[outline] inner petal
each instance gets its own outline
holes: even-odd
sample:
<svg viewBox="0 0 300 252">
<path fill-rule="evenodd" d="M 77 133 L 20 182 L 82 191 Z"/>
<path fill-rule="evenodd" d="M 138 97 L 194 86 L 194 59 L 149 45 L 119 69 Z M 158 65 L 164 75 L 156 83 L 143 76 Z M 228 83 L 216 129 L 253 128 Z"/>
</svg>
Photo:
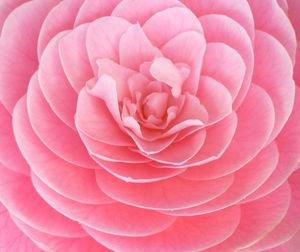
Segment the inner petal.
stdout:
<svg viewBox="0 0 300 252">
<path fill-rule="evenodd" d="M 153 62 L 150 67 L 150 72 L 153 77 L 154 78 L 159 81 L 163 82 L 172 88 L 172 90 L 171 91 L 174 97 L 178 97 L 181 93 L 181 88 L 186 76 L 186 71 L 181 71 L 185 74 L 181 74 L 181 73 L 177 67 L 172 63 L 172 61 L 166 58 L 162 57 L 157 57 Z"/>
<path fill-rule="evenodd" d="M 143 112 L 146 118 L 149 118 L 150 116 L 154 116 L 158 119 L 162 119 L 166 112 L 168 104 L 168 94 L 166 93 L 158 93 L 154 92 L 147 96 L 145 100 L 144 101 Z"/>
</svg>

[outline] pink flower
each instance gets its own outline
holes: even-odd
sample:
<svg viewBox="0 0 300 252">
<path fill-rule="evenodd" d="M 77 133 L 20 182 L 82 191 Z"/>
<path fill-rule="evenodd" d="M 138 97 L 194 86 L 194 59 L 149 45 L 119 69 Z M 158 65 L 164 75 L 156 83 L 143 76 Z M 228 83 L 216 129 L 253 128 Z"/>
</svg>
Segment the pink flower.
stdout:
<svg viewBox="0 0 300 252">
<path fill-rule="evenodd" d="M 297 252 L 300 246 L 300 168 L 300 92 L 300 45 L 300 1 L 295 0 L 137 0 L 2 0 L 0 4 L 0 24 L 2 28 L 0 42 L 0 150 L 0 245 L 1 251 L 107 251 L 194 251 L 282 251 Z"/>
</svg>

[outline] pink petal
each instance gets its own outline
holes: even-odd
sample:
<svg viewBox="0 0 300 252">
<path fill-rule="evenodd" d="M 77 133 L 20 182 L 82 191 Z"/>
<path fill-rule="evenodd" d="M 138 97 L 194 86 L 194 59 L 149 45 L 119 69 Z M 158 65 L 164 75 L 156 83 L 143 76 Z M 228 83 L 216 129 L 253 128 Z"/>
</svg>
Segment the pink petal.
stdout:
<svg viewBox="0 0 300 252">
<path fill-rule="evenodd" d="M 191 217 L 184 217 L 178 218 L 172 226 L 162 232 L 155 235 L 144 237 L 128 237 L 111 235 L 96 231 L 84 226 L 85 229 L 94 239 L 103 244 L 110 249 L 114 251 L 123 251 L 121 250 L 136 252 L 143 251 L 147 248 L 150 248 L 154 251 L 160 251 L 162 248 L 166 251 L 201 251 L 213 246 L 227 239 L 234 231 L 238 225 L 240 214 L 239 207 L 226 208 L 226 210 L 207 215 Z"/>
<path fill-rule="evenodd" d="M 16 103 L 26 92 L 28 83 L 32 74 L 36 71 L 37 65 L 37 54 L 36 50 L 38 37 L 41 25 L 50 9 L 56 4 L 57 0 L 52 1 L 48 0 L 42 1 L 31 1 L 21 6 L 13 11 L 6 20 L 1 34 L 0 51 L 0 99 L 5 108 L 11 113 Z"/>
<path fill-rule="evenodd" d="M 200 18 L 200 21 L 203 27 L 205 35 L 207 42 L 219 42 L 224 43 L 238 52 L 242 58 L 246 66 L 246 71 L 243 83 L 240 89 L 240 91 L 234 103 L 234 108 L 238 107 L 241 103 L 245 97 L 248 91 L 251 81 L 254 62 L 254 58 L 252 45 L 251 40 L 246 32 L 241 25 L 236 22 L 232 19 L 226 16 L 221 15 L 209 14 L 211 15 L 206 15 Z"/>
<path fill-rule="evenodd" d="M 254 51 L 255 55 L 255 61 L 253 77 L 253 82 L 265 89 L 270 96 L 274 105 L 275 117 L 275 125 L 269 141 L 271 142 L 280 132 L 288 119 L 292 111 L 294 103 L 295 85 L 292 77 L 293 73 L 293 65 L 287 53 L 284 49 L 281 44 L 276 41 L 273 37 L 264 32 L 257 31 L 255 38 L 255 47 Z"/>
<path fill-rule="evenodd" d="M 288 9 L 288 5 L 287 1 L 289 0 L 277 0 L 277 2 L 280 7 L 283 11 L 287 13 Z"/>
<path fill-rule="evenodd" d="M 100 59 L 96 61 L 99 68 L 98 71 L 98 77 L 101 79 L 102 76 L 105 75 L 109 76 L 115 81 L 117 94 L 118 98 L 119 101 L 123 101 L 124 97 L 130 97 L 130 93 L 129 93 L 127 81 L 135 72 L 114 62 L 114 61 L 107 59 Z"/>
<path fill-rule="evenodd" d="M 174 63 L 184 63 L 191 67 L 191 72 L 182 87 L 183 91 L 190 92 L 191 94 L 195 94 L 198 87 L 201 67 L 203 58 L 205 52 L 206 44 L 203 34 L 199 33 L 195 31 L 186 31 L 188 32 L 183 32 L 173 38 L 166 43 L 162 48 L 162 52 L 165 57 L 170 59 Z"/>
<path fill-rule="evenodd" d="M 204 204 L 194 207 L 175 211 L 171 211 L 165 212 L 170 215 L 187 216 L 193 216 L 201 214 L 204 214 L 220 210 L 237 203 L 245 197 L 250 194 L 263 184 L 266 180 L 272 173 L 276 167 L 278 162 L 279 154 L 275 143 L 266 148 L 252 160 L 246 165 L 234 174 L 234 180 L 230 187 L 223 194 L 216 198 Z M 197 177 L 187 176 L 185 172 L 179 176 L 181 177 L 191 179 L 197 179 Z"/>
<path fill-rule="evenodd" d="M 158 168 L 153 166 L 149 163 L 142 163 L 134 165 L 132 164 L 109 162 L 101 161 L 103 168 L 114 176 L 126 182 L 139 183 L 146 183 L 158 181 L 168 178 L 173 177 L 185 171 L 185 169 L 162 168 Z M 96 170 L 96 174 L 100 171 Z"/>
<path fill-rule="evenodd" d="M 270 249 L 284 243 L 292 238 L 296 234 L 299 229 L 300 223 L 300 211 L 299 213 L 300 205 L 299 195 L 300 191 L 300 185 L 299 183 L 300 179 L 299 172 L 296 171 L 289 179 L 289 185 L 291 186 L 291 190 L 292 196 L 289 208 L 286 215 L 282 221 L 269 233 L 262 239 L 249 248 L 256 250 L 263 250 Z"/>
<path fill-rule="evenodd" d="M 213 251 L 233 251 L 239 248 L 247 247 L 259 239 L 260 239 L 282 221 L 288 210 L 290 202 L 291 196 L 291 192 L 290 188 L 288 184 L 284 184 L 284 185 L 269 195 L 259 200 L 246 204 L 241 205 L 241 217 L 240 222 L 235 232 L 232 236 L 223 243 L 216 247 Z"/>
<path fill-rule="evenodd" d="M 232 112 L 232 99 L 230 94 L 226 88 L 220 83 L 209 77 L 202 76 L 200 79 L 199 87 L 197 92 L 197 96 L 199 100 L 206 110 L 208 115 L 208 123 L 211 124 L 218 122 L 224 118 Z"/>
<path fill-rule="evenodd" d="M 109 59 L 119 63 L 119 41 L 123 33 L 130 27 L 130 23 L 123 19 L 115 17 L 103 17 L 92 22 L 89 26 L 87 33 L 86 42 L 86 46 L 90 63 L 92 66 L 95 75 L 96 75 L 98 68 L 95 62 L 99 59 Z"/>
<path fill-rule="evenodd" d="M 160 232 L 170 226 L 174 222 L 175 218 L 170 216 L 164 215 L 157 212 L 133 207 L 118 203 L 115 203 L 103 205 L 94 205 L 82 204 L 63 197 L 53 191 L 40 181 L 36 176 L 31 176 L 36 189 L 50 205 L 70 218 L 75 220 L 96 230 L 110 234 L 116 235 L 135 236 L 146 236 Z"/>
<path fill-rule="evenodd" d="M 77 94 L 74 90 L 70 85 L 66 77 L 60 61 L 59 54 L 58 46 L 60 39 L 67 33 L 65 32 L 59 34 L 53 38 L 46 48 L 41 58 L 40 64 L 39 66 L 38 77 L 41 89 L 45 97 L 51 108 L 60 119 L 71 128 L 74 128 L 74 117 L 77 99 Z"/>
<path fill-rule="evenodd" d="M 106 144 L 121 146 L 133 146 L 133 142 L 122 130 L 112 116 L 108 110 L 105 104 L 102 100 L 92 96 L 87 93 L 86 89 L 82 89 L 80 93 L 78 98 L 76 115 L 75 119 L 77 129 L 89 137 Z"/>
<path fill-rule="evenodd" d="M 85 23 L 89 23 L 101 17 L 108 16 L 110 16 L 111 13 L 117 4 L 119 4 L 120 0 L 109 0 L 111 1 L 103 0 L 96 0 L 98 1 L 90 0 L 85 0 L 81 6 L 78 13 L 76 17 L 75 24 L 74 26 L 78 26 Z"/>
<path fill-rule="evenodd" d="M 293 62 L 295 61 L 296 45 L 297 47 L 296 39 L 293 27 L 286 14 L 282 10 L 276 2 L 277 1 L 269 0 L 259 2 L 252 0 L 248 1 L 251 8 L 255 23 L 255 29 L 263 31 L 274 37 L 284 46 Z"/>
<path fill-rule="evenodd" d="M 97 166 L 89 156 L 85 147 L 79 137 L 77 132 L 67 126 L 53 113 L 41 92 L 36 73 L 34 74 L 30 82 L 27 95 L 27 106 L 30 122 L 32 127 L 39 138 L 49 149 L 61 158 L 70 163 L 80 166 L 89 167 L 93 168 Z"/>
<path fill-rule="evenodd" d="M 300 5 L 299 1 L 295 0 L 287 0 L 288 6 L 288 16 L 289 18 L 292 23 L 294 29 L 296 33 L 297 38 L 298 42 L 300 38 L 300 19 L 298 13 L 299 13 Z"/>
<path fill-rule="evenodd" d="M 197 17 L 199 17 L 210 14 L 218 14 L 222 15 L 227 16 L 234 20 L 241 25 L 242 25 L 252 39 L 254 38 L 254 23 L 252 14 L 251 10 L 247 1 L 233 0 L 228 1 L 218 0 L 212 0 L 208 1 L 204 0 L 182 0 L 183 3 L 194 12 Z"/>
<path fill-rule="evenodd" d="M 298 231 L 292 238 L 283 244 L 277 247 L 272 249 L 272 252 L 284 252 L 288 251 L 295 252 L 293 251 L 297 252 L 300 246 L 300 231 Z"/>
<path fill-rule="evenodd" d="M 215 42 L 207 44 L 206 50 L 203 62 L 202 75 L 210 77 L 214 79 L 222 84 L 227 88 L 231 95 L 233 100 L 235 99 L 242 85 L 245 75 L 246 67 L 243 59 L 237 51 L 223 43 L 213 43 Z"/>
<path fill-rule="evenodd" d="M 160 51 L 155 47 L 154 47 L 146 36 L 139 24 L 131 26 L 122 36 L 119 43 L 119 49 L 120 65 L 136 70 L 138 70 L 140 65 L 145 62 L 153 60 L 156 56 L 160 56 Z"/>
<path fill-rule="evenodd" d="M 43 250 L 41 250 L 27 237 L 22 233 L 13 221 L 12 221 L 10 216 L 6 209 L 0 204 L 0 228 L 1 226 L 0 233 L 0 247 L 2 251 L 9 252 L 21 251 L 28 252 L 40 252 Z"/>
<path fill-rule="evenodd" d="M 12 118 L 8 111 L 7 111 L 0 102 L 0 163 L 9 169 L 22 174 L 26 175 L 30 175 L 30 168 L 21 154 L 15 140 L 15 138 L 12 127 Z"/>
<path fill-rule="evenodd" d="M 106 161 L 116 162 L 135 163 L 141 163 L 146 162 L 149 160 L 145 157 L 144 157 L 138 153 L 131 150 L 128 147 L 124 146 L 119 146 L 102 143 L 91 138 L 87 136 L 83 133 L 79 133 L 81 138 L 89 152 L 91 156 L 96 157 L 96 161 L 101 165 L 101 161 L 98 161 L 98 159 Z"/>
<path fill-rule="evenodd" d="M 177 98 L 180 96 L 181 92 L 182 84 L 184 80 L 184 79 L 180 73 L 179 69 L 174 65 L 172 61 L 166 58 L 162 57 L 158 57 L 153 60 L 153 61 L 150 67 L 150 72 L 153 78 L 160 82 L 161 82 L 167 85 L 171 88 L 171 92 L 174 97 Z"/>
<path fill-rule="evenodd" d="M 107 107 L 115 121 L 120 124 L 121 122 L 120 112 L 119 107 L 118 93 L 117 82 L 111 76 L 107 75 L 103 75 L 97 80 L 93 79 L 87 83 L 86 90 L 88 94 L 104 101 Z"/>
<path fill-rule="evenodd" d="M 39 60 L 42 55 L 44 50 L 51 40 L 57 34 L 63 31 L 73 28 L 74 21 L 81 4 L 85 0 L 67 0 L 59 3 L 49 12 L 41 28 L 38 41 L 38 52 Z M 58 2 L 60 1 L 55 1 Z"/>
<path fill-rule="evenodd" d="M 179 6 L 180 7 L 184 6 L 179 1 L 173 0 L 168 0 L 162 1 L 158 0 L 146 1 L 124 0 L 120 2 L 112 12 L 112 16 L 115 16 L 120 17 L 132 23 L 137 23 L 144 24 L 146 20 L 150 18 L 150 17 L 158 12 L 168 8 L 175 7 Z"/>
<path fill-rule="evenodd" d="M 14 111 L 13 125 L 15 134 L 19 148 L 29 164 L 33 172 L 49 186 L 59 193 L 74 200 L 81 202 L 86 202 L 91 204 L 106 203 L 112 201 L 108 198 L 100 191 L 95 183 L 95 177 L 94 170 L 87 169 L 73 165 L 61 159 L 44 146 L 37 137 L 31 127 L 25 105 L 24 98 L 17 104 L 19 104 L 18 108 Z"/>
<path fill-rule="evenodd" d="M 257 155 L 257 154 L 265 145 L 270 135 L 274 125 L 274 111 L 271 99 L 269 97 L 265 91 L 259 87 L 253 84 L 246 97 L 243 103 L 237 112 L 238 116 L 238 125 L 234 136 L 230 144 L 222 156 L 218 159 L 205 165 L 201 166 L 201 169 L 193 169 L 194 176 L 198 176 L 198 178 L 206 178 L 204 179 L 220 177 L 233 172 L 241 168 Z M 211 141 L 216 141 L 216 139 L 212 139 Z"/>
<path fill-rule="evenodd" d="M 12 11 L 28 1 L 29 0 L 16 0 L 12 2 L 11 0 L 2 0 L 0 4 L 0 32 L 1 34 L 2 27 L 7 18 Z"/>
<path fill-rule="evenodd" d="M 128 133 L 132 138 L 136 144 L 140 151 L 146 154 L 146 156 L 149 154 L 154 154 L 162 151 L 172 144 L 176 138 L 177 136 L 176 134 L 172 135 L 171 136 L 153 140 L 149 140 L 141 138 L 138 136 L 133 132 L 129 130 L 128 129 Z"/>
<path fill-rule="evenodd" d="M 59 43 L 59 52 L 61 63 L 63 67 L 66 76 L 72 86 L 76 92 L 79 92 L 85 84 L 85 82 L 93 77 L 93 73 L 90 65 L 86 49 L 86 36 L 88 25 L 84 25 L 77 28 L 73 30 L 68 34 L 61 39 Z"/>
<path fill-rule="evenodd" d="M 47 233 L 41 232 L 35 229 L 21 221 L 15 217 L 13 217 L 14 222 L 18 225 L 18 227 L 40 247 L 45 251 L 66 252 L 64 251 L 73 252 L 83 251 L 96 252 L 106 252 L 110 251 L 97 242 L 87 235 L 85 237 L 73 238 L 67 238 L 58 236 L 54 236 Z"/>
<path fill-rule="evenodd" d="M 279 135 L 276 139 L 280 155 L 279 163 L 276 169 L 267 181 L 256 191 L 244 200 L 248 201 L 256 199 L 261 197 L 271 192 L 277 188 L 285 182 L 291 174 L 298 166 L 299 161 L 300 145 L 300 141 L 299 137 L 300 131 L 300 115 L 298 110 L 296 109 L 300 107 L 300 90 L 297 86 L 295 100 L 294 109 L 287 123 Z"/>
<path fill-rule="evenodd" d="M 179 165 L 179 166 L 185 163 L 192 158 L 199 152 L 205 141 L 206 135 L 206 131 L 204 130 L 200 130 L 184 138 L 183 140 L 173 143 L 168 147 L 160 152 L 156 153 L 157 154 L 146 155 L 147 157 L 160 163 L 167 164 L 175 165 L 175 166 Z"/>
<path fill-rule="evenodd" d="M 26 223 L 29 223 L 37 229 L 55 235 L 66 237 L 80 237 L 84 235 L 84 232 L 79 224 L 58 213 L 52 208 L 41 198 L 32 185 L 31 179 L 26 176 L 11 171 L 0 164 L 1 177 L 0 178 L 0 198 L 1 202 L 8 210 L 11 213 Z"/>
<path fill-rule="evenodd" d="M 165 135 L 171 135 L 191 126 L 204 126 L 208 119 L 208 115 L 206 110 L 204 106 L 202 105 L 200 100 L 195 96 L 193 96 L 187 93 L 185 97 L 184 103 L 181 109 L 181 110 L 173 122 L 171 122 L 168 130 Z"/>
<path fill-rule="evenodd" d="M 217 197 L 226 191 L 233 182 L 233 176 L 227 176 L 216 180 L 196 181 L 188 180 L 176 177 L 171 178 L 160 181 L 147 183 L 134 183 L 126 182 L 115 177 L 104 171 L 99 170 L 96 174 L 99 187 L 108 195 L 117 201 L 125 204 L 148 209 L 161 210 L 173 210 L 185 208 L 201 204 L 209 201 Z M 161 195 L 165 195 L 162 198 Z"/>
<path fill-rule="evenodd" d="M 199 176 L 199 172 L 202 176 L 202 166 L 200 170 L 199 167 L 191 168 L 194 166 L 205 164 L 217 159 L 221 156 L 228 147 L 231 142 L 236 130 L 237 126 L 237 117 L 235 113 L 232 113 L 224 119 L 218 123 L 206 129 L 207 134 L 206 135 L 206 139 L 203 145 L 198 153 L 191 159 L 180 167 L 191 167 L 187 170 L 188 176 L 197 177 Z M 218 140 L 217 142 L 215 136 L 218 136 Z"/>
<path fill-rule="evenodd" d="M 143 26 L 143 29 L 146 35 L 149 39 L 153 45 L 159 48 L 163 46 L 163 45 L 174 37 L 180 34 L 180 33 L 192 30 L 203 34 L 203 30 L 199 21 L 189 9 L 185 8 L 177 7 L 172 8 L 168 8 L 158 12 L 148 19 Z"/>
</svg>

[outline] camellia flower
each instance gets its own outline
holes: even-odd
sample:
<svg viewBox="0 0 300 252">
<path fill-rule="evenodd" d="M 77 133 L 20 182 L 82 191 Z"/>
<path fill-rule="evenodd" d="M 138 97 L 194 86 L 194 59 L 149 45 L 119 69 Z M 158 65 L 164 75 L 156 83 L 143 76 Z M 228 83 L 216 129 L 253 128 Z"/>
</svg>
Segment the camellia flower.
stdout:
<svg viewBox="0 0 300 252">
<path fill-rule="evenodd" d="M 300 169 L 300 102 L 300 48 L 297 43 L 300 39 L 300 0 L 63 0 L 1 0 L 0 7 L 0 129 L 0 251 L 96 252 L 100 251 L 191 252 L 202 251 L 243 252 L 268 251 L 297 252 L 300 246 Z"/>
</svg>

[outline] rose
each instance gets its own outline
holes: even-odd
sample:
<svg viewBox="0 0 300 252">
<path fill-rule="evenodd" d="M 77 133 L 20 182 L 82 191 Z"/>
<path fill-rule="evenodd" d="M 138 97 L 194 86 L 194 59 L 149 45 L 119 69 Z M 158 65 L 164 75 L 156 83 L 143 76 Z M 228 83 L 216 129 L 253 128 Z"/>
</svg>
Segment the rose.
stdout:
<svg viewBox="0 0 300 252">
<path fill-rule="evenodd" d="M 295 86 L 294 80 L 299 83 L 299 50 L 294 32 L 299 33 L 298 1 L 215 0 L 211 1 L 159 1 L 109 0 L 29 1 L 18 0 L 1 2 L 1 21 L 3 25 L 0 44 L 1 154 L 0 200 L 4 207 L 2 213 L 1 245 L 5 251 L 33 251 L 38 250 L 21 232 L 43 250 L 50 251 L 258 251 L 274 248 L 274 251 L 297 251 L 299 240 L 299 181 L 300 141 L 299 88 Z"/>
</svg>

